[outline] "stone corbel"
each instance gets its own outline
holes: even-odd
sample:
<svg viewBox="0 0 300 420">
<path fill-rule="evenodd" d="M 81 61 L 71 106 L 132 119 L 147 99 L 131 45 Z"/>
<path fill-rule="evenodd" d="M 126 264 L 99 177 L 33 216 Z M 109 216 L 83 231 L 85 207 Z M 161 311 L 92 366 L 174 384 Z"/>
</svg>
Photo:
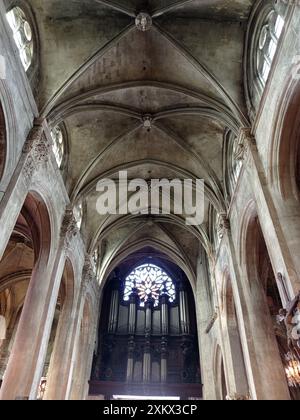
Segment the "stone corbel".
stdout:
<svg viewBox="0 0 300 420">
<path fill-rule="evenodd" d="M 234 159 L 238 161 L 245 161 L 248 154 L 251 148 L 251 147 L 256 146 L 256 142 L 254 137 L 251 132 L 251 128 L 241 128 L 238 136 L 235 142 L 234 151 Z"/>
</svg>

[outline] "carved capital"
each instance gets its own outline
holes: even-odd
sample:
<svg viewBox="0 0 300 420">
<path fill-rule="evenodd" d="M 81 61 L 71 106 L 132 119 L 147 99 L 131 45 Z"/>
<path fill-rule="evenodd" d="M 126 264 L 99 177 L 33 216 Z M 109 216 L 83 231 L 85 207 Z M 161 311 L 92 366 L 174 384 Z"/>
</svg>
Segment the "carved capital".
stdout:
<svg viewBox="0 0 300 420">
<path fill-rule="evenodd" d="M 34 162 L 36 168 L 37 165 L 48 161 L 51 149 L 51 145 L 44 133 L 44 129 L 42 123 L 36 121 L 36 123 L 31 130 L 25 143 L 23 149 L 23 153 L 27 154 L 28 156 L 26 163 L 31 158 Z"/>
<path fill-rule="evenodd" d="M 23 147 L 23 153 L 30 153 L 34 147 L 35 144 L 41 141 L 44 131 L 43 125 L 36 123 L 32 128 Z"/>
<path fill-rule="evenodd" d="M 225 213 L 222 213 L 218 215 L 217 224 L 217 232 L 220 239 L 224 239 L 223 238 L 225 235 L 230 229 L 230 223 Z"/>
</svg>

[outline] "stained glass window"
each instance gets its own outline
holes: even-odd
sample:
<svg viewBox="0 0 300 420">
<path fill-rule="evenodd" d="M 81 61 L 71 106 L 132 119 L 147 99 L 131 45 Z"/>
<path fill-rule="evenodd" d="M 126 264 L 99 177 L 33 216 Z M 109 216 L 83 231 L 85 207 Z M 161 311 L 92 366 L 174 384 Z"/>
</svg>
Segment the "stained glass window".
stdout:
<svg viewBox="0 0 300 420">
<path fill-rule="evenodd" d="M 166 293 L 169 297 L 169 302 L 174 302 L 176 295 L 175 285 L 173 281 L 166 272 L 165 272 L 159 267 L 153 264 L 144 264 L 134 269 L 128 276 L 125 281 L 124 301 L 128 301 L 133 289 L 136 288 L 140 299 L 140 306 L 143 307 L 149 298 L 154 298 L 154 306 L 158 306 L 159 298 L 162 293 Z"/>
<path fill-rule="evenodd" d="M 33 55 L 33 35 L 31 27 L 23 11 L 19 7 L 15 7 L 7 13 L 7 19 L 12 30 L 14 39 L 19 51 L 20 57 L 25 71 L 27 71 L 31 64 Z"/>
</svg>

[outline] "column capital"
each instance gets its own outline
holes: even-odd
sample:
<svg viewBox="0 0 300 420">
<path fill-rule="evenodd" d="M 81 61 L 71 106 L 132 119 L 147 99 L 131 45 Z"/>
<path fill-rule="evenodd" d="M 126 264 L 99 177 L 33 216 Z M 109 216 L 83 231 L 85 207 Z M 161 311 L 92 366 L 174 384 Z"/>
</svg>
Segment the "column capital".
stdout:
<svg viewBox="0 0 300 420">
<path fill-rule="evenodd" d="M 242 161 L 246 160 L 246 158 L 251 147 L 256 146 L 256 142 L 255 138 L 252 133 L 250 127 L 242 127 L 240 130 L 235 142 L 234 149 L 234 159 L 238 161 Z"/>
<path fill-rule="evenodd" d="M 44 128 L 42 123 L 35 121 L 34 124 L 29 133 L 23 147 L 23 153 L 30 153 L 36 143 L 40 142 L 42 138 L 44 132 Z"/>
<path fill-rule="evenodd" d="M 220 239 L 224 239 L 223 238 L 225 235 L 230 229 L 230 222 L 228 218 L 226 213 L 221 213 L 218 215 L 217 224 L 217 232 Z"/>
<path fill-rule="evenodd" d="M 36 160 L 39 163 L 44 161 L 48 161 L 51 146 L 50 142 L 45 135 L 44 130 L 43 122 L 40 120 L 36 120 L 31 130 L 23 147 L 23 153 L 27 154 L 31 154 Z"/>
<path fill-rule="evenodd" d="M 64 239 L 64 248 L 67 249 L 69 248 L 73 238 L 78 234 L 78 229 L 75 217 L 74 216 L 72 207 L 69 204 L 66 208 L 66 209 L 61 227 L 61 229 L 60 234 L 62 239 Z"/>
</svg>

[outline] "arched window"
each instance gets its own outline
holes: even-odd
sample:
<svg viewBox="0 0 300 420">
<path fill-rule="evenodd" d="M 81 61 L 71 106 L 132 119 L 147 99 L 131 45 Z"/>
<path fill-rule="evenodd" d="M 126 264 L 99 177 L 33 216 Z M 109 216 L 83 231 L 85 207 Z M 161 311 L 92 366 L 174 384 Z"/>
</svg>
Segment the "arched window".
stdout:
<svg viewBox="0 0 300 420">
<path fill-rule="evenodd" d="M 77 225 L 78 229 L 80 230 L 82 225 L 83 215 L 83 206 L 82 202 L 80 202 L 74 207 L 73 212 Z"/>
<path fill-rule="evenodd" d="M 261 0 L 257 2 L 257 6 L 252 8 L 251 14 L 249 18 L 246 38 L 245 70 L 246 68 L 245 87 L 245 93 L 249 116 L 253 122 L 261 101 L 265 86 L 269 78 L 270 73 L 278 47 L 281 38 L 283 34 L 286 20 L 289 13 L 288 1 Z"/>
<path fill-rule="evenodd" d="M 124 301 L 128 301 L 133 289 L 137 289 L 140 300 L 140 306 L 143 307 L 149 298 L 154 299 L 154 306 L 158 306 L 160 295 L 163 293 L 168 294 L 170 302 L 174 302 L 176 297 L 175 285 L 173 281 L 166 272 L 165 272 L 159 267 L 153 264 L 144 264 L 134 269 L 127 277 L 125 281 L 124 297 Z"/>
<path fill-rule="evenodd" d="M 6 14 L 8 22 L 13 32 L 13 36 L 18 49 L 22 64 L 26 72 L 28 70 L 32 62 L 34 50 L 33 31 L 31 26 L 25 14 L 22 9 L 18 7 L 15 7 Z"/>
<path fill-rule="evenodd" d="M 266 83 L 271 69 L 272 62 L 274 58 L 277 48 L 279 39 L 281 35 L 282 31 L 284 27 L 284 21 L 282 17 L 273 9 L 267 16 L 260 30 L 257 46 L 257 68 L 258 76 L 263 86 Z"/>
<path fill-rule="evenodd" d="M 58 125 L 51 130 L 51 135 L 53 142 L 53 147 L 52 145 L 53 152 L 55 156 L 58 167 L 61 168 L 64 156 L 64 138 L 62 130 Z"/>
</svg>

